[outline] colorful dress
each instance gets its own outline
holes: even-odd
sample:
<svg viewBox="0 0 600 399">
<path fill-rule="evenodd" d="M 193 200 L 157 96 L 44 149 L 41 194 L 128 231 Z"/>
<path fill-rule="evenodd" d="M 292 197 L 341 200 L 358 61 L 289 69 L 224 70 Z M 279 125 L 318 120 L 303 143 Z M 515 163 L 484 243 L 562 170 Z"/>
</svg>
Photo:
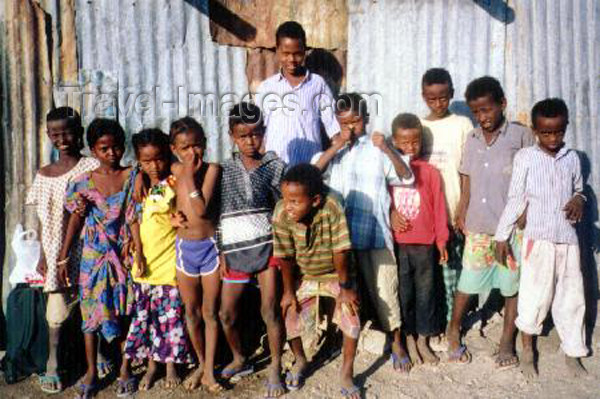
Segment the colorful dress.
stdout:
<svg viewBox="0 0 600 399">
<path fill-rule="evenodd" d="M 143 253 L 146 260 L 146 271 L 142 277 L 134 277 L 133 289 L 135 296 L 133 317 L 127 337 L 124 352 L 127 358 L 145 359 L 149 358 L 158 362 L 188 363 L 192 361 L 184 318 L 183 304 L 176 283 L 176 257 L 175 246 L 176 230 L 171 223 L 171 215 L 176 211 L 175 202 L 174 180 L 171 176 L 152 187 L 142 206 L 137 208 L 141 215 L 140 233 Z M 133 275 L 137 269 L 136 263 Z"/>
<path fill-rule="evenodd" d="M 108 342 L 120 335 L 119 317 L 127 315 L 132 297 L 130 293 L 131 277 L 128 269 L 133 262 L 130 254 L 123 258 L 121 254 L 125 244 L 132 240 L 130 226 L 136 219 L 135 204 L 133 199 L 134 183 L 137 172 L 134 168 L 124 183 L 122 190 L 106 198 L 99 192 L 91 178 L 91 172 L 84 173 L 73 180 L 67 189 L 66 209 L 73 213 L 84 200 L 87 204 L 85 222 L 81 234 L 83 246 L 79 278 L 79 293 L 82 318 L 82 332 L 87 333 L 101 333 Z"/>
</svg>

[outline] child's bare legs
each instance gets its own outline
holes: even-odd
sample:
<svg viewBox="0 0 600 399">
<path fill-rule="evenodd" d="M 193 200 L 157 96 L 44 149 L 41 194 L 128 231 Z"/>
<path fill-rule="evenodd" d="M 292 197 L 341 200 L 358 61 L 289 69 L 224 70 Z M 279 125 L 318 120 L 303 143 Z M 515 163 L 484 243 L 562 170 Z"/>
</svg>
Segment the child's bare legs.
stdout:
<svg viewBox="0 0 600 399">
<path fill-rule="evenodd" d="M 271 359 L 270 371 L 267 380 L 269 385 L 267 393 L 268 397 L 275 397 L 283 395 L 285 392 L 281 384 L 281 364 L 283 336 L 283 325 L 279 308 L 279 300 L 277 290 L 277 284 L 278 272 L 276 268 L 272 267 L 268 267 L 267 269 L 258 274 L 258 278 L 261 296 L 261 315 L 266 325 Z"/>
<path fill-rule="evenodd" d="M 286 379 L 286 385 L 290 386 L 299 386 L 302 382 L 305 373 L 307 369 L 308 363 L 303 347 L 302 341 L 300 337 L 293 339 L 289 341 L 290 346 L 294 355 L 295 360 L 292 368 L 290 371 L 290 375 Z"/>
<path fill-rule="evenodd" d="M 516 330 L 515 322 L 517 314 L 517 306 L 518 298 L 515 294 L 515 296 L 505 298 L 505 310 L 503 331 L 500 343 L 499 351 L 496 362 L 499 367 L 509 367 L 518 364 L 519 361 L 515 353 L 515 347 L 514 342 Z"/>
<path fill-rule="evenodd" d="M 452 362 L 457 362 L 462 363 L 470 361 L 470 354 L 466 350 L 461 353 L 460 349 L 461 345 L 460 340 L 460 330 L 464 314 L 469 301 L 470 295 L 457 291 L 456 292 L 452 316 L 447 330 L 448 346 L 449 360 Z"/>
<path fill-rule="evenodd" d="M 392 352 L 398 360 L 397 364 L 394 365 L 394 368 L 398 371 L 406 373 L 409 372 L 412 367 L 411 361 L 407 361 L 404 359 L 409 359 L 407 352 L 402 343 L 402 336 L 400 328 L 393 330 L 392 335 L 393 340 L 392 343 Z"/>
<path fill-rule="evenodd" d="M 97 371 L 96 367 L 97 353 L 97 338 L 95 333 L 85 333 L 84 336 L 86 357 L 87 369 L 86 373 L 80 382 L 86 385 L 90 385 L 95 383 L 97 379 Z"/>
<path fill-rule="evenodd" d="M 190 390 L 198 388 L 200 386 L 205 364 L 205 354 L 204 337 L 202 331 L 202 286 L 200 277 L 191 277 L 177 271 L 177 281 L 181 297 L 185 307 L 185 312 L 186 324 L 189 336 L 191 342 L 198 361 L 198 367 L 184 383 L 186 389 Z"/>
<path fill-rule="evenodd" d="M 201 380 L 201 384 L 207 387 L 211 393 L 215 393 L 224 389 L 216 380 L 214 376 L 214 361 L 218 339 L 218 312 L 219 296 L 221 287 L 220 274 L 217 270 L 211 274 L 201 277 L 203 295 L 202 300 L 202 315 L 205 325 L 205 348 L 204 371 Z"/>
<path fill-rule="evenodd" d="M 340 379 L 341 387 L 347 390 L 351 390 L 354 386 L 353 378 L 354 374 L 354 363 L 358 341 L 358 339 L 354 339 L 344 334 L 343 337 L 343 343 L 342 350 L 343 360 Z M 349 395 L 346 399 L 360 399 L 360 391 L 356 391 Z"/>
<path fill-rule="evenodd" d="M 156 380 L 157 374 L 157 369 L 158 367 L 156 363 L 151 357 L 148 362 L 148 366 L 146 371 L 139 384 L 139 391 L 145 391 L 150 389 Z"/>
<path fill-rule="evenodd" d="M 522 338 L 522 347 L 523 345 L 521 356 L 520 367 L 523 374 L 527 379 L 532 379 L 536 377 L 537 373 L 535 366 L 534 360 L 533 339 L 532 335 L 521 332 Z"/>
<path fill-rule="evenodd" d="M 231 283 L 224 283 L 222 287 L 221 298 L 221 307 L 219 315 L 225 336 L 233 356 L 232 362 L 225 366 L 224 370 L 237 370 L 243 367 L 246 360 L 242 353 L 239 332 L 236 326 L 239 300 L 245 288 L 245 284 Z"/>
<path fill-rule="evenodd" d="M 175 363 L 171 362 L 167 362 L 166 365 L 166 376 L 164 386 L 164 388 L 168 389 L 172 389 L 178 386 L 181 382 L 181 380 L 177 372 L 177 369 Z"/>
<path fill-rule="evenodd" d="M 48 358 L 46 366 L 46 375 L 51 376 L 58 376 L 58 360 L 57 356 L 60 337 L 61 327 L 55 328 L 49 327 L 48 331 L 49 337 L 49 349 Z"/>
</svg>

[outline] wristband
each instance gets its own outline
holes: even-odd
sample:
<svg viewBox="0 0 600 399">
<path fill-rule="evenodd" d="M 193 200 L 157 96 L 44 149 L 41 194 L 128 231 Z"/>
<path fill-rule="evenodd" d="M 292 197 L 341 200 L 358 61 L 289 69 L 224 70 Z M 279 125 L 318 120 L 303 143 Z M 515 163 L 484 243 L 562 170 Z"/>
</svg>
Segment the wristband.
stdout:
<svg viewBox="0 0 600 399">
<path fill-rule="evenodd" d="M 69 261 L 69 257 L 68 257 L 64 259 L 56 262 L 56 265 L 59 266 L 66 265 Z"/>
<path fill-rule="evenodd" d="M 189 195 L 189 197 L 193 199 L 196 198 L 200 197 L 201 195 L 201 193 L 200 192 L 196 190 L 196 191 L 191 192 Z"/>
</svg>

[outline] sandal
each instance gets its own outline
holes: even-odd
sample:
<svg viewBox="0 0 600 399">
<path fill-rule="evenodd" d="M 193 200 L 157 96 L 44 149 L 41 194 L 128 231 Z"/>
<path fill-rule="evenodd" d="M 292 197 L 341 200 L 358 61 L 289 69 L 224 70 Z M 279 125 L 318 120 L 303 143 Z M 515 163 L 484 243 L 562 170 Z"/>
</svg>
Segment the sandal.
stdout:
<svg viewBox="0 0 600 399">
<path fill-rule="evenodd" d="M 283 384 L 281 383 L 270 383 L 266 380 L 265 383 L 266 392 L 264 396 L 265 399 L 273 399 L 278 398 L 284 395 L 285 393 L 285 388 Z M 279 395 L 275 395 L 271 394 L 273 392 L 278 390 L 281 392 Z"/>
<path fill-rule="evenodd" d="M 402 373 L 408 373 L 412 367 L 412 363 L 410 357 L 407 355 L 401 358 L 396 354 L 397 353 L 392 352 L 390 357 L 394 371 Z M 411 365 L 410 366 L 410 367 L 407 371 L 403 370 L 401 366 L 405 365 L 407 364 Z"/>
<path fill-rule="evenodd" d="M 226 380 L 233 379 L 238 379 L 250 375 L 254 373 L 254 366 L 247 364 L 245 364 L 237 368 L 224 368 L 220 373 L 221 378 Z"/>
<path fill-rule="evenodd" d="M 460 345 L 457 349 L 453 351 L 448 353 L 448 362 L 453 363 L 467 364 L 470 363 L 471 359 L 471 355 L 469 351 L 467 349 L 465 345 Z M 462 360 L 460 359 L 464 356 L 462 355 L 466 355 L 466 359 Z"/>
<path fill-rule="evenodd" d="M 63 387 L 59 375 L 40 375 L 39 378 L 40 389 L 44 392 L 49 394 L 53 394 L 60 393 L 63 389 Z"/>
<path fill-rule="evenodd" d="M 108 361 L 97 362 L 96 366 L 97 370 L 97 375 L 99 379 L 103 379 L 109 375 L 113 372 L 113 364 L 112 362 L 107 360 Z"/>
<path fill-rule="evenodd" d="M 352 396 L 354 394 L 358 392 L 360 392 L 360 388 L 355 385 L 352 385 L 352 387 L 348 388 L 341 387 L 340 392 L 343 398 L 348 398 Z"/>
<path fill-rule="evenodd" d="M 92 398 L 95 394 L 97 389 L 97 387 L 96 383 L 87 384 L 80 382 L 76 388 L 78 392 L 76 398 L 79 399 L 88 399 Z"/>
<path fill-rule="evenodd" d="M 137 390 L 137 381 L 134 376 L 124 381 L 120 379 L 117 379 L 117 397 L 126 397 L 134 394 Z"/>
<path fill-rule="evenodd" d="M 294 374 L 292 371 L 288 371 L 286 375 L 285 382 L 286 388 L 290 391 L 296 391 L 303 387 L 304 382 L 304 378 L 302 370 Z"/>
<path fill-rule="evenodd" d="M 210 385 L 202 385 L 202 387 L 208 391 L 208 393 L 212 394 L 213 395 L 219 394 L 225 391 L 225 389 L 221 384 L 217 383 Z"/>
<path fill-rule="evenodd" d="M 514 354 L 508 357 L 503 358 L 501 354 L 498 354 L 495 360 L 497 370 L 507 370 L 518 367 L 520 364 L 519 358 Z"/>
</svg>

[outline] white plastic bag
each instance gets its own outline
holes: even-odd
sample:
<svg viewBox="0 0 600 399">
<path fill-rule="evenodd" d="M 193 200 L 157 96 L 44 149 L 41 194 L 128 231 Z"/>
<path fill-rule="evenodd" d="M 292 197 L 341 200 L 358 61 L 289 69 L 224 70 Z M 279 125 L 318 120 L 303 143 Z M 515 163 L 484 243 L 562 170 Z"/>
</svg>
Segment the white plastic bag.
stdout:
<svg viewBox="0 0 600 399">
<path fill-rule="evenodd" d="M 9 281 L 11 285 L 15 286 L 20 283 L 26 283 L 34 285 L 38 285 L 43 284 L 43 277 L 36 270 L 41 254 L 41 243 L 37 239 L 37 235 L 36 231 L 32 229 L 23 232 L 23 225 L 18 224 L 15 229 L 11 245 L 15 255 L 16 263 L 9 277 Z"/>
</svg>

